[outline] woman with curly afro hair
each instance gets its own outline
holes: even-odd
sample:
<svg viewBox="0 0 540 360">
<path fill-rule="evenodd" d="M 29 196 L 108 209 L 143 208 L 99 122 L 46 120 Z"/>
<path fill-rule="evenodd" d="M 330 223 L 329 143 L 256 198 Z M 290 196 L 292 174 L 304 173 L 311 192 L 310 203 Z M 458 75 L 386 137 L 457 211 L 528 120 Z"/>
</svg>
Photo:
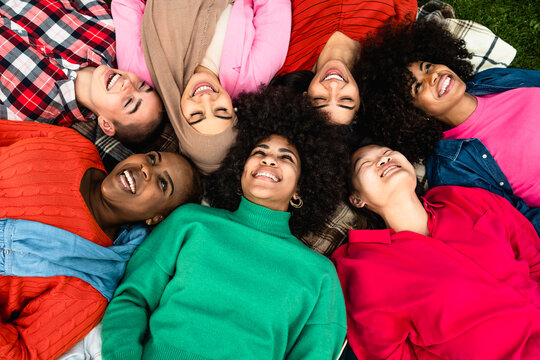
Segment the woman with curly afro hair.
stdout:
<svg viewBox="0 0 540 360">
<path fill-rule="evenodd" d="M 464 42 L 455 38 L 441 26 L 429 23 L 418 23 L 404 27 L 389 27 L 382 32 L 380 39 L 373 39 L 364 49 L 362 68 L 357 69 L 365 91 L 364 98 L 368 115 L 363 125 L 391 146 L 399 149 L 413 161 L 426 160 L 433 150 L 435 143 L 440 139 L 463 139 L 478 138 L 485 146 L 506 177 L 515 195 L 521 198 L 531 207 L 540 207 L 540 167 L 536 165 L 540 162 L 540 87 L 518 88 L 492 95 L 474 96 L 466 92 L 466 82 L 472 77 L 472 68 L 468 60 L 470 54 L 466 51 Z M 484 152 L 481 158 L 488 159 L 488 154 Z M 506 181 L 498 181 L 499 186 L 505 185 Z"/>
<path fill-rule="evenodd" d="M 280 135 L 298 150 L 300 157 L 301 169 L 297 193 L 304 205 L 298 209 L 291 205 L 288 209 L 291 213 L 290 225 L 292 233 L 299 238 L 321 229 L 329 215 L 335 210 L 346 191 L 345 172 L 348 155 L 344 139 L 344 128 L 328 124 L 324 113 L 319 112 L 308 104 L 308 100 L 300 94 L 293 94 L 290 90 L 283 87 L 269 87 L 259 92 L 243 94 L 236 102 L 239 121 L 237 128 L 238 133 L 236 142 L 225 159 L 219 171 L 210 181 L 207 192 L 211 205 L 230 210 L 236 209 L 240 201 L 240 185 L 245 163 L 258 143 L 274 135 Z"/>
<path fill-rule="evenodd" d="M 128 264 L 125 276 L 107 310 L 103 323 L 103 355 L 117 358 L 158 358 L 171 357 L 197 359 L 336 359 L 343 343 L 347 326 L 344 300 L 336 271 L 331 261 L 302 244 L 293 234 L 303 234 L 312 226 L 317 226 L 334 207 L 344 183 L 345 170 L 335 158 L 348 159 L 341 151 L 339 134 L 316 115 L 316 111 L 278 88 L 241 96 L 239 103 L 238 139 L 218 173 L 213 175 L 222 178 L 210 192 L 214 203 L 232 211 L 199 205 L 180 207 L 161 224 L 139 248 Z"/>
</svg>

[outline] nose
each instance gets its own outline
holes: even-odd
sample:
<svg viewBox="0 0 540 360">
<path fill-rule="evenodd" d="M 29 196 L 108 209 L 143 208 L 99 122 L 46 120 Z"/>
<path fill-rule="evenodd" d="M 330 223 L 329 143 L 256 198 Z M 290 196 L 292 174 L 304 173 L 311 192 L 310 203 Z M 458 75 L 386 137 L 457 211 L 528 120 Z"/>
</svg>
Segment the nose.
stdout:
<svg viewBox="0 0 540 360">
<path fill-rule="evenodd" d="M 438 77 L 438 72 L 434 70 L 430 69 L 429 73 L 427 74 L 427 78 L 430 85 L 434 85 L 435 84 Z"/>
<path fill-rule="evenodd" d="M 377 163 L 378 167 L 379 167 L 389 162 L 390 160 L 391 162 L 391 157 L 387 156 L 385 156 Z"/>
<path fill-rule="evenodd" d="M 261 163 L 268 166 L 276 166 L 276 162 L 274 157 L 272 156 L 267 155 L 261 159 Z"/>
<path fill-rule="evenodd" d="M 130 78 L 124 75 L 121 75 L 124 77 L 122 87 L 123 90 L 132 90 L 136 87 L 135 86 L 132 82 Z"/>
<path fill-rule="evenodd" d="M 146 166 L 142 164 L 140 164 L 140 169 L 143 176 L 143 178 L 145 181 L 149 181 L 151 178 L 151 168 Z"/>
</svg>

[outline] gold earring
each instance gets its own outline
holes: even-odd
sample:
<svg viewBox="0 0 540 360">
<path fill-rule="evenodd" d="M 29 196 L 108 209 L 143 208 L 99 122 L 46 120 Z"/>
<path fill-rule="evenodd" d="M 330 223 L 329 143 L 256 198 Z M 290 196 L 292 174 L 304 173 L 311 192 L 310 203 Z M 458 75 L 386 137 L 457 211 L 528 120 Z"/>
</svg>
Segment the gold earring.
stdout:
<svg viewBox="0 0 540 360">
<path fill-rule="evenodd" d="M 151 226 L 152 224 L 152 219 L 146 219 L 146 224 L 147 226 Z"/>
<path fill-rule="evenodd" d="M 289 203 L 290 203 L 291 206 L 297 209 L 301 208 L 303 205 L 303 201 L 299 195 L 297 199 L 291 198 Z"/>
</svg>

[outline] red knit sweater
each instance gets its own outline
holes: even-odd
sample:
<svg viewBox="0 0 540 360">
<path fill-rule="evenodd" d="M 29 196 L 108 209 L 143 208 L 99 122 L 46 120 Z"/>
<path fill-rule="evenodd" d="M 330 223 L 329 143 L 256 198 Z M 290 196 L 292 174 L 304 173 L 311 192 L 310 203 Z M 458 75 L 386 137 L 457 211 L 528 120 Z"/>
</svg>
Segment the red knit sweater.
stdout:
<svg viewBox="0 0 540 360">
<path fill-rule="evenodd" d="M 397 21 L 414 20 L 417 12 L 417 1 L 407 0 L 380 0 L 374 1 L 364 0 L 292 0 L 292 26 L 291 37 L 287 57 L 283 66 L 278 75 L 300 70 L 311 70 L 317 61 L 318 57 L 328 40 L 334 32 L 339 31 L 353 39 L 360 41 L 366 38 L 369 32 L 374 32 L 388 20 L 393 19 Z"/>
<path fill-rule="evenodd" d="M 31 122 L 17 122 L 0 120 L 0 217 L 37 221 L 69 231 L 103 246 L 111 246 L 112 242 L 96 223 L 79 191 L 82 175 L 91 167 L 104 171 L 100 158 L 93 144 L 71 129 Z M 0 276 L 0 315 L 2 323 L 0 330 L 0 359 L 53 359 L 60 355 L 85 336 L 100 320 L 107 304 L 106 299 L 96 290 L 87 283 L 75 277 L 58 276 L 52 277 L 26 277 Z"/>
</svg>

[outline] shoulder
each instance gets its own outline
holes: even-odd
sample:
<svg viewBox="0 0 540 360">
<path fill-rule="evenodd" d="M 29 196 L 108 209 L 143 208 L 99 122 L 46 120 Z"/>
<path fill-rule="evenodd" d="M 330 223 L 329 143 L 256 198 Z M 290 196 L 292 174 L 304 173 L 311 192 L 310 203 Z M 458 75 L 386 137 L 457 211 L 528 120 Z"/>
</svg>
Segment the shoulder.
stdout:
<svg viewBox="0 0 540 360">
<path fill-rule="evenodd" d="M 428 191 L 425 197 L 430 203 L 446 205 L 452 205 L 466 209 L 483 209 L 491 207 L 495 204 L 505 199 L 491 192 L 484 189 L 473 187 L 452 186 L 448 185 L 446 186 L 438 186 Z"/>
</svg>

